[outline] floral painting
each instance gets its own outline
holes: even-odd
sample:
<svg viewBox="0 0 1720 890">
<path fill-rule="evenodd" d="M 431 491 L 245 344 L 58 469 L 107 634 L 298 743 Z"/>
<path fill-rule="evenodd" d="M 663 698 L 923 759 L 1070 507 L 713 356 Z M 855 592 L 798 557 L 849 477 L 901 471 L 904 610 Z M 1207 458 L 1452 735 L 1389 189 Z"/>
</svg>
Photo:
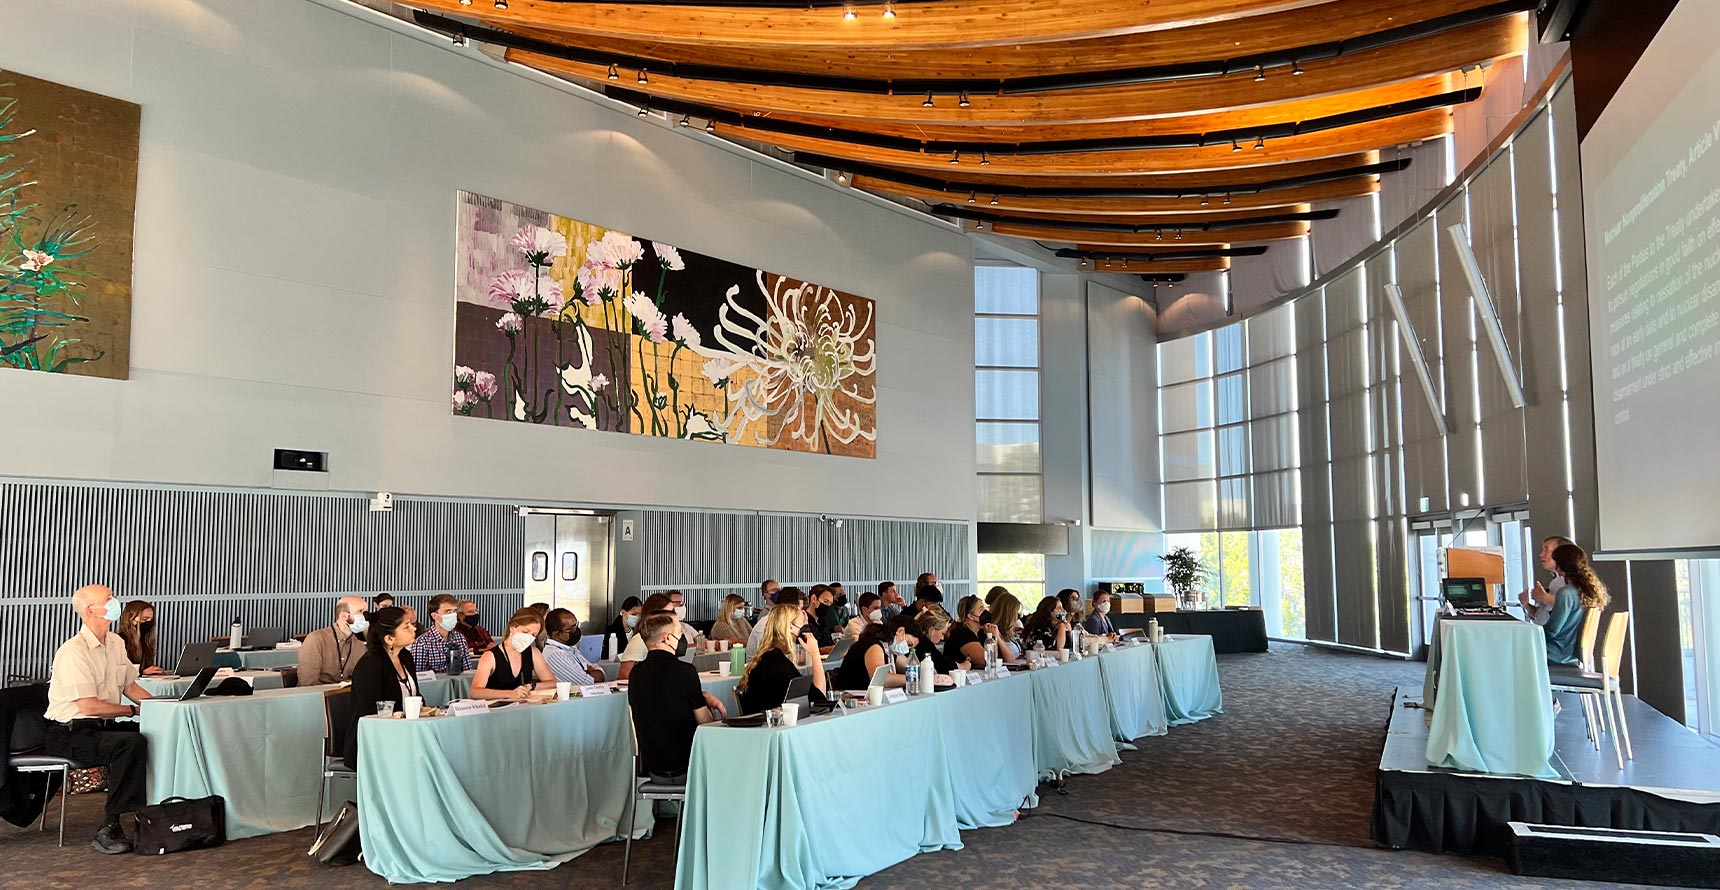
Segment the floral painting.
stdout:
<svg viewBox="0 0 1720 890">
<path fill-rule="evenodd" d="M 124 379 L 129 375 L 132 238 L 138 163 L 140 108 L 134 104 L 0 69 L 0 367 Z"/>
<path fill-rule="evenodd" d="M 642 435 L 871 458 L 875 456 L 874 302 L 807 281 L 749 267 L 464 191 L 459 194 L 456 344 L 451 407 L 456 414 Z"/>
</svg>

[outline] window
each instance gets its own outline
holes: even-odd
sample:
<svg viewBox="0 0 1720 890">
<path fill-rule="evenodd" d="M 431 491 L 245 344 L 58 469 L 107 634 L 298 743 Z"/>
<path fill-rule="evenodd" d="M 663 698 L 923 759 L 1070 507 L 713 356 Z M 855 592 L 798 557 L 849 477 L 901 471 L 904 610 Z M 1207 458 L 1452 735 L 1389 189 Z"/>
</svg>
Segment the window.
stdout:
<svg viewBox="0 0 1720 890">
<path fill-rule="evenodd" d="M 1043 496 L 1040 442 L 1039 367 L 1040 363 L 1038 273 L 1031 269 L 1009 266 L 980 266 L 975 269 L 975 334 L 976 462 L 979 521 L 1040 523 L 1043 519 Z M 1042 568 L 1037 581 L 1043 586 Z"/>
<path fill-rule="evenodd" d="M 1720 738 L 1720 559 L 1681 561 L 1677 563 L 1677 593 L 1686 704 L 1686 722 L 1689 727 L 1712 738 Z"/>
<path fill-rule="evenodd" d="M 1005 586 L 1023 605 L 1023 617 L 1034 609 L 1040 599 L 1046 595 L 1044 555 L 1020 553 L 1008 554 L 982 554 L 978 558 L 979 581 L 975 591 L 982 596 L 994 586 Z M 946 608 L 953 613 L 956 603 L 945 603 Z"/>
</svg>

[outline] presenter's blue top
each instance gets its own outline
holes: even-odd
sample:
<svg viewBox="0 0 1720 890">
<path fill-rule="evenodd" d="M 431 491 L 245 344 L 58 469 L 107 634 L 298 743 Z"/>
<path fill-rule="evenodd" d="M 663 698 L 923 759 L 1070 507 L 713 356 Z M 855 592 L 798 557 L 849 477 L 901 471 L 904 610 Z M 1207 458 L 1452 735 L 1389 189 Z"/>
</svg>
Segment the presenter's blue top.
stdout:
<svg viewBox="0 0 1720 890">
<path fill-rule="evenodd" d="M 1567 584 L 1556 591 L 1547 621 L 1543 628 L 1546 638 L 1547 659 L 1550 663 L 1557 664 L 1575 665 L 1579 663 L 1579 654 L 1576 650 L 1579 632 L 1584 616 L 1577 587 Z"/>
</svg>

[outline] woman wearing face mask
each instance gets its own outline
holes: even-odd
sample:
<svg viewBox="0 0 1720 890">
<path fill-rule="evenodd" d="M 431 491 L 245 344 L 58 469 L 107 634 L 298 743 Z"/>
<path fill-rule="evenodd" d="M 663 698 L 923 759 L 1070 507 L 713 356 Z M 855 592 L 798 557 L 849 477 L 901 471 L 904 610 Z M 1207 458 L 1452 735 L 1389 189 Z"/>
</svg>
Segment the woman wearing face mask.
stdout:
<svg viewBox="0 0 1720 890">
<path fill-rule="evenodd" d="M 641 619 L 641 600 L 635 596 L 629 596 L 622 602 L 620 610 L 613 622 L 606 627 L 601 660 L 615 659 L 619 653 L 610 652 L 611 638 L 618 639 L 624 647 L 635 632 Z"/>
<path fill-rule="evenodd" d="M 920 611 L 913 620 L 919 628 L 919 642 L 912 657 L 922 662 L 927 656 L 932 659 L 935 671 L 938 675 L 946 675 L 955 670 L 969 670 L 972 663 L 966 660 L 953 660 L 945 654 L 944 647 L 952 623 L 948 614 L 941 607 L 929 606 Z"/>
<path fill-rule="evenodd" d="M 965 661 L 974 665 L 986 665 L 986 660 L 983 635 L 986 631 L 984 616 L 986 605 L 979 596 L 969 595 L 959 599 L 956 614 L 960 619 L 951 626 L 944 644 L 945 659 L 951 662 Z"/>
<path fill-rule="evenodd" d="M 377 715 L 377 703 L 392 702 L 398 712 L 407 696 L 420 696 L 414 661 L 410 649 L 418 634 L 404 609 L 391 606 L 373 611 L 366 634 L 366 652 L 358 661 L 351 674 L 351 691 L 353 707 L 352 724 L 348 729 L 343 756 L 348 769 L 355 768 L 358 733 L 357 721 L 363 717 Z"/>
<path fill-rule="evenodd" d="M 1024 656 L 1021 639 L 1020 603 L 1013 594 L 1003 591 L 990 604 L 992 623 L 987 625 L 987 631 L 995 636 L 999 644 L 998 653 L 1000 660 L 1009 664 L 1017 663 Z"/>
<path fill-rule="evenodd" d="M 818 640 L 821 647 L 833 646 L 832 622 L 836 622 L 836 627 L 840 627 L 839 617 L 834 608 L 834 592 L 827 585 L 819 584 L 813 586 L 807 594 L 806 609 L 810 619 L 807 626 Z"/>
<path fill-rule="evenodd" d="M 1067 648 L 1070 627 L 1066 610 L 1057 597 L 1047 596 L 1040 601 L 1034 612 L 1024 623 L 1023 634 L 1024 645 L 1031 648 L 1038 644 L 1049 651 Z"/>
<path fill-rule="evenodd" d="M 1086 633 L 1114 642 L 1118 635 L 1116 629 L 1108 617 L 1111 606 L 1111 597 L 1108 591 L 1095 592 L 1092 602 L 1093 611 L 1082 624 Z"/>
<path fill-rule="evenodd" d="M 1082 597 L 1078 590 L 1071 588 L 1065 588 L 1058 593 L 1057 598 L 1065 610 L 1067 620 L 1072 624 L 1083 622 L 1085 616 L 1082 607 Z"/>
<path fill-rule="evenodd" d="M 726 641 L 738 645 L 744 644 L 752 632 L 752 627 L 745 617 L 747 602 L 742 596 L 731 594 L 723 598 L 719 608 L 719 616 L 712 628 L 709 638 L 715 641 Z"/>
<path fill-rule="evenodd" d="M 880 597 L 875 592 L 862 593 L 858 600 L 858 614 L 845 625 L 844 634 L 857 640 L 869 625 L 883 623 Z"/>
<path fill-rule="evenodd" d="M 758 651 L 752 654 L 736 688 L 736 697 L 740 712 L 745 714 L 760 713 L 781 705 L 791 682 L 801 675 L 794 662 L 796 650 L 801 652 L 809 667 L 812 680 L 811 701 L 820 701 L 826 697 L 827 681 L 817 643 L 800 609 L 791 605 L 780 605 L 773 608 L 764 619 L 765 628 Z"/>
<path fill-rule="evenodd" d="M 121 612 L 117 626 L 118 633 L 124 641 L 128 657 L 133 664 L 137 665 L 143 675 L 160 675 L 168 672 L 156 664 L 155 610 L 148 601 L 134 600 L 127 603 Z"/>
<path fill-rule="evenodd" d="M 542 627 L 542 619 L 534 609 L 528 608 L 518 611 L 510 618 L 505 635 L 497 647 L 484 655 L 479 661 L 471 692 L 472 698 L 526 700 L 536 688 L 554 688 L 555 675 L 534 645 Z"/>
<path fill-rule="evenodd" d="M 838 669 L 836 680 L 838 688 L 858 692 L 869 687 L 874 673 L 881 667 L 892 664 L 891 673 L 885 677 L 884 687 L 897 688 L 905 685 L 905 675 L 894 669 L 893 664 L 898 657 L 905 658 L 919 645 L 919 640 L 909 624 L 897 623 L 887 626 L 878 622 L 872 622 L 864 627 L 857 636 L 856 642 L 846 655 Z"/>
</svg>

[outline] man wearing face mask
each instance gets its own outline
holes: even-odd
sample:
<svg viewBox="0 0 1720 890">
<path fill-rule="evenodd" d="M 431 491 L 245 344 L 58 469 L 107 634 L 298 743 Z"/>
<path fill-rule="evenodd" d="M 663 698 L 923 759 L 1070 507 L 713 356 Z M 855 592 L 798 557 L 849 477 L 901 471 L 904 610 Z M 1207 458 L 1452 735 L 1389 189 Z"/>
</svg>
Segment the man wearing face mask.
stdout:
<svg viewBox="0 0 1720 890">
<path fill-rule="evenodd" d="M 87 765 L 107 767 L 108 787 L 104 821 L 90 844 L 98 853 L 115 854 L 129 852 L 132 845 L 121 822 L 121 815 L 134 812 L 146 802 L 147 741 L 135 723 L 121 719 L 138 716 L 138 705 L 123 703 L 122 696 L 138 703 L 152 697 L 137 684 L 138 670 L 127 657 L 123 640 L 112 630 L 122 608 L 108 587 L 91 584 L 76 591 L 71 602 L 83 628 L 55 652 L 49 689 L 44 749 L 48 754 L 73 758 Z"/>
<path fill-rule="evenodd" d="M 411 650 L 416 670 L 439 673 L 459 674 L 476 669 L 476 661 L 464 637 L 454 631 L 458 622 L 458 599 L 450 594 L 438 594 L 430 599 L 427 609 L 427 629 L 412 642 Z"/>
<path fill-rule="evenodd" d="M 365 652 L 365 645 L 356 638 L 368 628 L 368 621 L 364 613 L 364 600 L 355 596 L 342 597 L 335 605 L 333 624 L 315 631 L 308 635 L 298 653 L 298 683 L 303 686 L 325 685 L 339 683 L 350 679 L 352 670 Z"/>
<path fill-rule="evenodd" d="M 849 620 L 844 628 L 844 636 L 858 640 L 864 630 L 871 624 L 881 624 L 885 621 L 879 596 L 874 593 L 868 592 L 860 595 L 857 606 L 857 614 Z"/>
<path fill-rule="evenodd" d="M 603 681 L 605 676 L 602 670 L 589 662 L 576 646 L 582 635 L 577 618 L 570 610 L 558 608 L 549 612 L 544 625 L 546 637 L 543 653 L 546 662 L 558 680 L 581 686 Z"/>
<path fill-rule="evenodd" d="M 626 645 L 619 659 L 618 680 L 628 680 L 633 669 L 648 656 L 649 648 L 642 633 L 635 635 Z M 654 615 L 660 614 L 675 615 L 670 596 L 665 593 L 654 593 L 646 599 L 641 610 L 641 627 Z M 686 641 L 683 635 L 668 641 L 677 657 L 685 653 Z M 677 618 L 676 631 L 680 634 L 679 622 Z"/>
<path fill-rule="evenodd" d="M 778 594 L 782 587 L 780 583 L 774 579 L 768 579 L 760 584 L 761 597 L 766 609 L 776 604 Z"/>
<path fill-rule="evenodd" d="M 481 615 L 475 602 L 471 600 L 461 600 L 458 605 L 459 619 L 455 629 L 466 641 L 469 649 L 476 655 L 481 655 L 495 646 L 492 635 L 481 624 Z"/>
</svg>

